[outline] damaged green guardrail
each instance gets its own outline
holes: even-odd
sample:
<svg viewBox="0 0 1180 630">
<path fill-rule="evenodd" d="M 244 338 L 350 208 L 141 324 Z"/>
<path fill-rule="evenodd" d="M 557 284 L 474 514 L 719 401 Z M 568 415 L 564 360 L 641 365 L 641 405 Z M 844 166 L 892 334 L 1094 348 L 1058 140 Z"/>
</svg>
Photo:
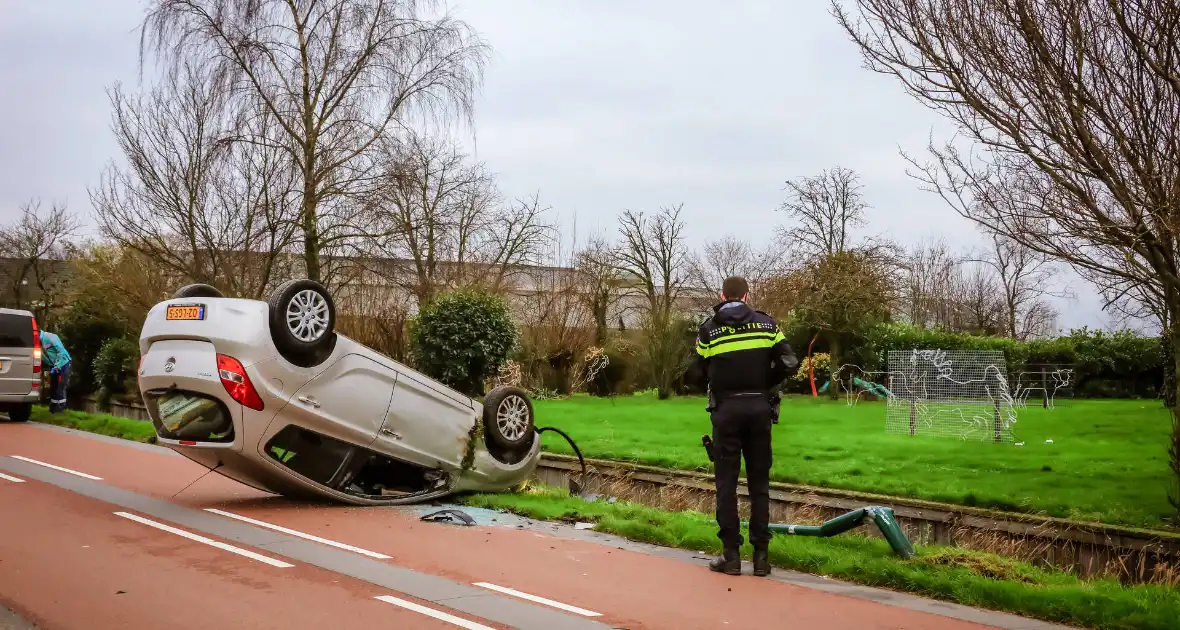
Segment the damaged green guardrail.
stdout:
<svg viewBox="0 0 1180 630">
<path fill-rule="evenodd" d="M 817 526 L 782 524 L 773 523 L 768 526 L 772 533 L 820 537 L 831 537 L 859 527 L 868 519 L 875 523 L 894 552 L 903 558 L 911 558 L 914 554 L 914 548 L 896 520 L 892 508 L 871 506 L 855 510 L 829 520 Z M 744 521 L 742 525 L 749 525 Z"/>
</svg>

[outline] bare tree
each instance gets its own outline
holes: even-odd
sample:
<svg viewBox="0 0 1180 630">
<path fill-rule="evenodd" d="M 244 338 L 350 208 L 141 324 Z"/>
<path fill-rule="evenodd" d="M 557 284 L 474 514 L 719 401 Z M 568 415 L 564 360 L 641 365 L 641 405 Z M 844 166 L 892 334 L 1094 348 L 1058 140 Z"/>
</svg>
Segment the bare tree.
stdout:
<svg viewBox="0 0 1180 630">
<path fill-rule="evenodd" d="M 631 284 L 644 302 L 645 363 L 662 399 L 670 396 L 674 382 L 681 377 L 688 364 L 687 343 L 679 337 L 680 302 L 686 290 L 688 253 L 683 238 L 684 224 L 680 217 L 681 205 L 663 208 L 655 217 L 649 219 L 642 212 L 626 211 L 619 216 L 619 230 L 622 241 L 617 250 L 616 264 L 625 284 Z"/>
<path fill-rule="evenodd" d="M 72 299 L 102 304 L 104 309 L 126 330 L 136 330 L 141 326 L 150 308 L 168 296 L 177 287 L 169 274 L 161 274 L 156 260 L 138 250 L 115 243 L 99 241 L 84 243 L 74 249 L 71 256 L 72 270 L 77 276 L 70 284 Z"/>
<path fill-rule="evenodd" d="M 78 218 L 69 211 L 65 204 L 54 203 L 44 212 L 40 200 L 31 200 L 21 205 L 21 217 L 15 224 L 0 228 L 0 255 L 7 259 L 4 270 L 7 298 L 14 308 L 30 309 L 43 324 L 52 310 L 59 305 L 59 290 L 68 277 L 66 266 L 67 249 L 80 226 Z"/>
<path fill-rule="evenodd" d="M 1180 8 L 1175 1 L 1119 0 L 1045 0 L 1038 2 L 1009 2 L 998 0 L 855 0 L 859 20 L 835 0 L 831 9 L 861 51 L 870 69 L 897 77 L 912 96 L 949 117 L 982 151 L 981 160 L 953 145 L 930 147 L 934 161 L 920 166 L 918 176 L 968 218 L 1035 251 L 1063 261 L 1084 272 L 1116 279 L 1107 285 L 1158 296 L 1173 343 L 1180 340 L 1180 260 L 1177 255 L 1177 218 L 1180 213 L 1180 108 Z M 1172 471 L 1180 478 L 1180 411 L 1173 410 Z M 1180 492 L 1170 497 L 1180 511 Z"/>
<path fill-rule="evenodd" d="M 369 198 L 365 215 L 369 217 L 371 237 L 361 240 L 372 269 L 414 297 L 420 307 L 430 302 L 443 290 L 459 286 L 481 285 L 494 292 L 502 291 L 522 267 L 539 263 L 552 237 L 552 227 L 544 220 L 549 208 L 541 206 L 538 196 L 505 202 L 482 164 L 472 163 L 447 139 L 412 134 L 384 159 L 382 183 Z"/>
<path fill-rule="evenodd" d="M 1057 273 L 1053 259 L 1003 235 L 991 234 L 991 249 L 978 260 L 994 270 L 1001 293 L 1005 322 L 1004 332 L 1008 337 L 1024 340 L 1053 333 L 1048 328 L 1056 318 L 1056 312 L 1046 298 L 1051 297 L 1067 297 L 1071 294 L 1062 288 L 1056 287 Z"/>
<path fill-rule="evenodd" d="M 806 255 L 830 255 L 843 252 L 852 244 L 851 230 L 866 224 L 865 211 L 868 207 L 862 196 L 858 175 L 852 170 L 837 166 L 816 176 L 805 177 L 787 182 L 789 197 L 779 208 L 793 220 L 793 225 L 786 228 L 783 235 L 789 245 Z"/>
<path fill-rule="evenodd" d="M 685 246 L 683 234 L 684 224 L 680 217 L 683 204 L 664 208 L 653 218 L 649 219 L 642 212 L 626 211 L 619 217 L 622 242 L 617 251 L 616 261 L 619 271 L 627 276 L 638 285 L 638 290 L 647 302 L 647 315 L 658 325 L 667 324 L 675 312 L 679 300 L 684 291 L 687 279 L 688 252 Z"/>
<path fill-rule="evenodd" d="M 900 289 L 901 309 L 913 324 L 923 327 L 932 326 L 951 326 L 956 307 L 956 282 L 963 256 L 954 254 L 944 240 L 938 239 L 914 246 L 902 262 L 903 278 Z"/>
<path fill-rule="evenodd" d="M 759 304 L 760 292 L 765 281 L 779 271 L 783 257 L 780 252 L 785 249 L 777 239 L 772 239 L 764 249 L 757 249 L 747 242 L 728 234 L 718 239 L 706 242 L 701 251 L 688 258 L 689 281 L 695 292 L 700 291 L 699 307 L 705 309 L 714 304 L 723 282 L 729 276 L 741 276 L 746 278 L 751 288 L 750 301 L 756 308 Z"/>
<path fill-rule="evenodd" d="M 415 118 L 440 116 L 454 111 L 470 117 L 473 95 L 486 55 L 486 47 L 464 23 L 448 16 L 423 17 L 438 4 L 425 0 L 151 0 L 144 25 L 143 50 L 160 53 L 162 62 L 175 65 L 191 59 L 214 64 L 219 93 L 242 104 L 242 110 L 275 120 L 265 133 L 245 133 L 241 140 L 280 149 L 296 174 L 300 201 L 298 217 L 307 276 L 321 280 L 321 249 L 365 233 L 363 221 L 335 213 L 353 208 L 346 198 L 370 186 L 378 164 L 373 151 L 391 133 Z"/>
<path fill-rule="evenodd" d="M 949 301 L 946 325 L 949 329 L 979 335 L 998 335 L 1007 327 L 1006 304 L 1004 299 L 1002 286 L 991 267 L 980 262 L 962 262 L 955 270 L 948 296 Z"/>
<path fill-rule="evenodd" d="M 578 385 L 576 371 L 596 337 L 594 316 L 585 306 L 585 279 L 572 265 L 579 252 L 555 239 L 549 265 L 534 267 L 522 273 L 519 284 L 514 288 L 516 317 L 521 326 L 521 343 L 527 376 L 535 383 L 539 383 L 564 395 L 569 393 Z M 576 242 L 576 235 L 571 238 L 571 244 Z"/>
<path fill-rule="evenodd" d="M 273 119 L 262 114 L 241 120 L 216 91 L 207 72 L 187 64 L 171 73 L 145 96 L 131 98 L 118 86 L 111 90 L 112 126 L 127 166 L 108 164 L 98 187 L 90 194 L 103 235 L 156 261 L 162 271 L 180 279 L 216 285 L 228 295 L 256 298 L 262 296 L 295 235 L 294 221 L 298 207 L 293 174 L 276 150 L 264 145 L 231 141 L 245 124 L 262 134 Z"/>
<path fill-rule="evenodd" d="M 614 314 L 622 296 L 621 287 L 621 276 L 617 260 L 618 250 L 602 237 L 594 237 L 574 255 L 574 268 L 579 284 L 579 294 L 583 307 L 590 313 L 595 329 L 595 343 L 600 346 L 605 345 L 608 334 L 610 317 Z"/>
</svg>

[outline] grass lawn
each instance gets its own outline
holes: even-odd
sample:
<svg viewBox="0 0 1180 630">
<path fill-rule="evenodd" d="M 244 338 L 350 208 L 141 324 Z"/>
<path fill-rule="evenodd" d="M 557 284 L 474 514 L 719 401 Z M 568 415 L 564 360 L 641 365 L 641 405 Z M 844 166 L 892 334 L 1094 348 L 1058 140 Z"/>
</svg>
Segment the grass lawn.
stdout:
<svg viewBox="0 0 1180 630">
<path fill-rule="evenodd" d="M 851 408 L 843 401 L 794 397 L 784 400 L 778 425 L 774 427 L 774 480 L 892 495 L 1146 528 L 1174 527 L 1166 493 L 1170 479 L 1166 447 L 1171 423 L 1168 411 L 1156 400 L 1063 400 L 1054 411 L 1033 407 L 1019 410 L 1014 432 L 1022 446 L 886 434 L 884 402 L 862 402 Z M 652 395 L 600 399 L 582 395 L 562 400 L 535 401 L 537 426 L 555 426 L 570 434 L 586 457 L 629 461 L 679 469 L 712 471 L 699 437 L 712 431 L 703 398 L 689 397 L 659 401 Z M 545 450 L 572 454 L 571 448 L 557 435 L 545 433 Z"/>
<path fill-rule="evenodd" d="M 1106 630 L 1173 630 L 1180 615 L 1180 590 L 1157 585 L 1124 586 L 1112 579 L 1083 581 L 1067 573 L 1047 570 L 1002 557 L 946 547 L 919 547 L 915 557 L 905 561 L 895 557 L 883 540 L 848 534 L 826 539 L 784 536 L 773 537 L 769 554 L 774 565 L 878 587 L 889 588 L 972 606 L 1016 613 L 1044 620 Z M 540 488 L 513 494 L 473 495 L 462 498 L 467 505 L 503 509 L 541 520 L 594 521 L 597 529 L 634 540 L 712 553 L 721 551 L 712 516 L 691 512 L 669 513 L 630 503 L 590 503 L 556 490 Z M 748 542 L 743 556 L 750 558 Z"/>
<path fill-rule="evenodd" d="M 132 419 L 103 414 L 91 414 L 80 411 L 69 410 L 56 414 L 51 414 L 45 406 L 34 406 L 30 419 L 36 422 L 76 429 L 92 433 L 142 442 L 154 442 L 156 435 L 151 423 Z"/>
</svg>

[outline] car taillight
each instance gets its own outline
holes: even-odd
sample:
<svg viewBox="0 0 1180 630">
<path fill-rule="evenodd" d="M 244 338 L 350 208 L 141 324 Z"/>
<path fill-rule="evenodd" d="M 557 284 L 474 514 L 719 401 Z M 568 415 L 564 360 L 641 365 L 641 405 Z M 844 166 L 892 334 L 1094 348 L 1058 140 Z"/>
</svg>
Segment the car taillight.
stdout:
<svg viewBox="0 0 1180 630">
<path fill-rule="evenodd" d="M 33 374 L 39 374 L 42 370 L 42 349 L 38 326 L 35 317 L 31 318 L 33 337 Z"/>
<path fill-rule="evenodd" d="M 264 406 L 258 393 L 252 384 L 241 363 L 233 357 L 217 354 L 217 361 L 219 374 L 222 384 L 233 399 L 247 407 L 261 411 Z"/>
</svg>

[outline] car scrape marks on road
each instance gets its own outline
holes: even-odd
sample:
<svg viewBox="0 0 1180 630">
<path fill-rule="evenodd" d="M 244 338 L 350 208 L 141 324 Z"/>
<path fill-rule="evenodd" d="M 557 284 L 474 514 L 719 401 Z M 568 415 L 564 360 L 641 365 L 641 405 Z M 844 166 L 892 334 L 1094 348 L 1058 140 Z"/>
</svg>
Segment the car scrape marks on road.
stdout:
<svg viewBox="0 0 1180 630">
<path fill-rule="evenodd" d="M 262 521 L 257 520 L 244 516 L 211 508 L 205 508 L 205 511 L 235 519 L 258 526 L 267 528 L 287 534 L 356 553 L 378 559 L 392 559 L 390 556 L 327 539 Z"/>
<path fill-rule="evenodd" d="M 125 512 L 115 512 L 116 515 L 143 524 L 192 540 L 262 562 L 269 565 L 281 568 L 289 568 L 295 565 L 274 559 L 251 551 L 230 545 L 161 523 L 144 518 L 137 515 Z"/>
<path fill-rule="evenodd" d="M 437 619 L 438 619 L 469 630 L 493 630 L 492 628 L 431 608 L 390 596 L 377 596 L 376 599 Z"/>
<path fill-rule="evenodd" d="M 98 481 L 102 481 L 102 478 L 66 468 L 58 466 L 37 460 L 17 455 L 11 455 L 12 458 L 17 459 L 34 464 L 66 473 L 85 478 Z"/>
<path fill-rule="evenodd" d="M 15 483 L 24 483 L 25 480 L 15 477 L 0 473 L 0 479 Z"/>
<path fill-rule="evenodd" d="M 558 609 L 588 617 L 598 617 L 602 614 L 534 595 L 526 593 L 509 588 L 485 582 L 478 582 L 473 585 L 484 588 L 553 607 Z"/>
</svg>

